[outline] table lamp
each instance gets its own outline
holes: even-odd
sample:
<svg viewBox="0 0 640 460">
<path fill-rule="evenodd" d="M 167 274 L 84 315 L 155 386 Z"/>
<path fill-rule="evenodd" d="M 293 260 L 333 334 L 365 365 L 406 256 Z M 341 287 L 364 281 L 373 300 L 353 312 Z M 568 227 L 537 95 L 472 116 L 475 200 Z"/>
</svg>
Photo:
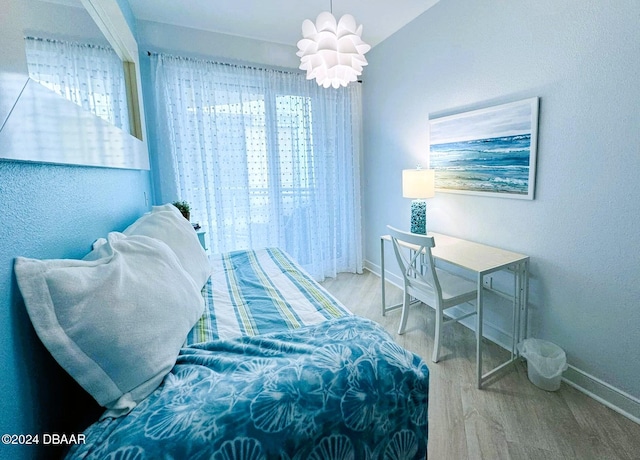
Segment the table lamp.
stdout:
<svg viewBox="0 0 640 460">
<path fill-rule="evenodd" d="M 413 199 L 411 206 L 411 233 L 426 234 L 426 198 L 432 198 L 435 194 L 435 171 L 432 169 L 422 169 L 418 167 L 417 169 L 402 170 L 403 193 L 403 197 Z"/>
</svg>

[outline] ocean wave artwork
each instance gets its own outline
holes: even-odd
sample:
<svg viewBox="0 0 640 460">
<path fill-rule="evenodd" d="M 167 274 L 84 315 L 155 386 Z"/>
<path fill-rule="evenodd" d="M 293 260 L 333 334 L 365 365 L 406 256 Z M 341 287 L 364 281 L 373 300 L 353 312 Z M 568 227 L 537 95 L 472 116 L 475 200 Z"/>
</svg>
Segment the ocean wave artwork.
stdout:
<svg viewBox="0 0 640 460">
<path fill-rule="evenodd" d="M 436 169 L 436 180 L 439 188 L 485 192 L 527 194 L 529 183 L 530 134 L 519 135 L 431 145 L 430 167 Z"/>
<path fill-rule="evenodd" d="M 436 188 L 441 191 L 481 194 L 487 193 L 510 197 L 532 199 L 535 168 L 538 98 L 430 120 L 430 144 L 429 167 L 435 170 Z"/>
</svg>

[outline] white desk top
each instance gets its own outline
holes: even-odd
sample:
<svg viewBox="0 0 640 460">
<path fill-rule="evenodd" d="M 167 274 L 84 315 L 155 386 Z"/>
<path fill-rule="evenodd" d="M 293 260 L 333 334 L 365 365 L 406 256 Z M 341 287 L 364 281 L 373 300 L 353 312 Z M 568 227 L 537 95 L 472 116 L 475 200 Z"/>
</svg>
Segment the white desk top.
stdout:
<svg viewBox="0 0 640 460">
<path fill-rule="evenodd" d="M 484 273 L 494 271 L 508 266 L 512 264 L 521 262 L 528 260 L 528 256 L 494 247 L 438 233 L 429 232 L 428 235 L 434 237 L 435 246 L 432 250 L 432 255 L 436 258 L 466 269 L 479 273 Z M 384 235 L 382 238 L 390 240 L 390 235 Z"/>
</svg>

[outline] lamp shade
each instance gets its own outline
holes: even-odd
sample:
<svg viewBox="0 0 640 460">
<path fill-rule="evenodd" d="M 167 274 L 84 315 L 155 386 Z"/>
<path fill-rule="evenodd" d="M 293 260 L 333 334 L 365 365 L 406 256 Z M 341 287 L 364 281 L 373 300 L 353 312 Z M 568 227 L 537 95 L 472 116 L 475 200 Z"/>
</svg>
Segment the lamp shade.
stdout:
<svg viewBox="0 0 640 460">
<path fill-rule="evenodd" d="M 348 14 L 341 17 L 338 22 L 331 12 L 321 12 L 314 23 L 307 18 L 302 25 L 303 38 L 297 44 L 299 50 L 297 54 L 301 59 L 301 64 L 299 68 L 307 71 L 307 79 L 316 79 L 317 83 L 326 88 L 330 87 L 337 88 L 341 86 L 347 86 L 349 82 L 354 82 L 367 64 L 364 54 L 372 48 L 361 39 L 362 25 L 357 26 L 354 17 Z"/>
<path fill-rule="evenodd" d="M 402 171 L 403 193 L 403 198 L 422 199 L 434 197 L 435 193 L 435 171 L 432 169 L 410 169 Z"/>
</svg>

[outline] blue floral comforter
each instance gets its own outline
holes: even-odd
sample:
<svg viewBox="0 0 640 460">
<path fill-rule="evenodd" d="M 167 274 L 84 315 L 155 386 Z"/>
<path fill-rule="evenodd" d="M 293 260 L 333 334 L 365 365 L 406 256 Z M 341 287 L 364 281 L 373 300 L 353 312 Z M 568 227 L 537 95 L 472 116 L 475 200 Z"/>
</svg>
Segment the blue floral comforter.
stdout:
<svg viewBox="0 0 640 460">
<path fill-rule="evenodd" d="M 346 316 L 295 330 L 227 340 L 216 340 L 183 349 L 174 368 L 159 388 L 125 417 L 97 422 L 85 431 L 87 444 L 74 446 L 67 458 L 106 459 L 280 459 L 298 460 L 395 459 L 425 458 L 427 440 L 428 368 L 421 358 L 396 345 L 385 331 L 372 321 L 354 316 Z"/>
</svg>

